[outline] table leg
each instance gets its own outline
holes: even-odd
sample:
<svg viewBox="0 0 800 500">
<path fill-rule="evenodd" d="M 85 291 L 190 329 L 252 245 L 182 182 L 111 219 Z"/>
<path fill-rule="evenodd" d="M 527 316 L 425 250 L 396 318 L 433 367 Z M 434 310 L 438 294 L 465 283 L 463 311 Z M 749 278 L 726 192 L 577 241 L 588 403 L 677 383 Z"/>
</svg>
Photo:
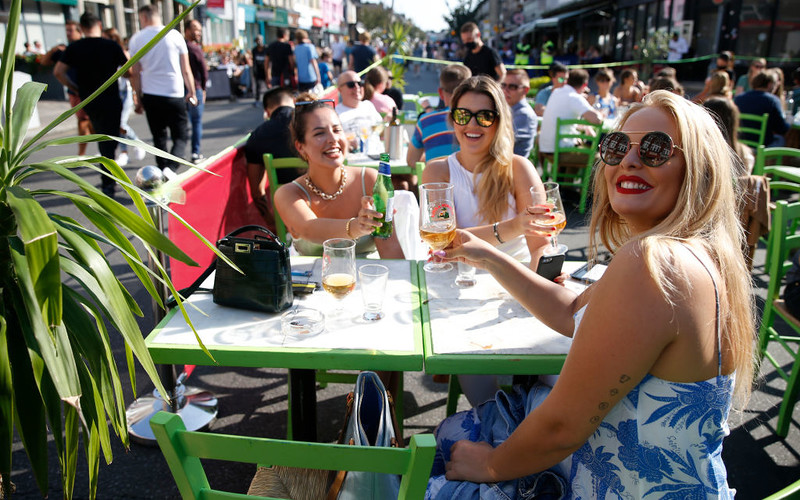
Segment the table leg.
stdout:
<svg viewBox="0 0 800 500">
<path fill-rule="evenodd" d="M 291 440 L 317 442 L 316 393 L 316 371 L 309 369 L 289 369 L 289 402 L 291 414 Z"/>
</svg>

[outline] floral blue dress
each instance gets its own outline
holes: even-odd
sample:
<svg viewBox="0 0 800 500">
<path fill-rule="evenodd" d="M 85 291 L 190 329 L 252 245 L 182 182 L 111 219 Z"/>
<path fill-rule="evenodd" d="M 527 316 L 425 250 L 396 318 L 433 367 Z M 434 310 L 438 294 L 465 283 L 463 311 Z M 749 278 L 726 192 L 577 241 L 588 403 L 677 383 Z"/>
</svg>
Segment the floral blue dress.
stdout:
<svg viewBox="0 0 800 500">
<path fill-rule="evenodd" d="M 734 375 L 721 375 L 721 355 L 718 354 L 718 376 L 699 382 L 681 383 L 664 380 L 649 374 L 621 401 L 611 411 L 586 443 L 557 467 L 570 486 L 572 499 L 687 499 L 733 499 L 735 491 L 727 487 L 726 469 L 721 456 L 723 438 L 729 434 L 727 420 L 731 406 Z M 575 317 L 576 330 L 584 312 L 583 308 Z M 719 346 L 719 319 L 717 315 L 717 333 Z"/>
</svg>

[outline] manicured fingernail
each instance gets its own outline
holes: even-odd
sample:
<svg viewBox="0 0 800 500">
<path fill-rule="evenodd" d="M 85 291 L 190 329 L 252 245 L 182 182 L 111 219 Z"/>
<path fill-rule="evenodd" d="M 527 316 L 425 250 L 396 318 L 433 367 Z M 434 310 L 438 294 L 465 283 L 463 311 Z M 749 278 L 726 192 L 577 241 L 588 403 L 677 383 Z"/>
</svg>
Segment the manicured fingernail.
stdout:
<svg viewBox="0 0 800 500">
<path fill-rule="evenodd" d="M 446 257 L 446 252 L 443 250 L 437 250 L 432 254 L 438 257 Z"/>
<path fill-rule="evenodd" d="M 551 231 L 555 231 L 556 229 L 556 227 L 551 227 Z"/>
<path fill-rule="evenodd" d="M 551 219 L 555 219 L 555 216 L 554 215 L 550 215 L 549 218 Z"/>
</svg>

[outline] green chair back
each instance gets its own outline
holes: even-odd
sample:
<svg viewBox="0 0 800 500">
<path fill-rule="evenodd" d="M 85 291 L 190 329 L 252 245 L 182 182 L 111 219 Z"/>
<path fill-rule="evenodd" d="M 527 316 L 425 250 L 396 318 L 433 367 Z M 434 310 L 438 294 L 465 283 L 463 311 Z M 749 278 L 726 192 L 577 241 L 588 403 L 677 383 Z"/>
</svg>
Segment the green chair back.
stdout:
<svg viewBox="0 0 800 500">
<path fill-rule="evenodd" d="M 767 123 L 768 119 L 768 114 L 757 115 L 753 114 L 741 113 L 739 120 L 739 141 L 751 147 L 756 148 L 765 144 Z M 753 136 L 757 137 L 754 140 Z"/>
<path fill-rule="evenodd" d="M 792 413 L 800 388 L 798 381 L 800 374 L 800 320 L 789 312 L 780 296 L 784 278 L 791 265 L 790 257 L 793 251 L 800 248 L 800 235 L 796 230 L 796 224 L 800 217 L 800 202 L 792 203 L 781 200 L 776 202 L 767 250 L 769 263 L 768 272 L 769 282 L 759 335 L 759 355 L 773 364 L 779 376 L 785 379 L 787 383 L 780 409 L 776 432 L 779 436 L 786 437 L 788 431 Z M 768 350 L 770 343 L 778 343 L 794 360 L 789 372 L 784 369 L 785 359 L 777 359 Z M 776 316 L 782 318 L 786 326 L 776 328 L 775 323 Z"/>
<path fill-rule="evenodd" d="M 435 440 L 432 434 L 420 434 L 412 436 L 408 448 L 362 447 L 343 445 L 289 441 L 261 438 L 186 431 L 182 419 L 176 414 L 160 412 L 151 419 L 151 426 L 183 499 L 249 499 L 254 497 L 217 490 L 210 487 L 200 459 L 207 459 L 256 464 L 263 463 L 315 469 L 361 471 L 395 474 L 402 474 L 398 499 L 416 499 L 424 496 L 435 453 Z"/>
<path fill-rule="evenodd" d="M 263 158 L 265 167 L 267 174 L 270 193 L 270 198 L 273 205 L 277 236 L 284 242 L 288 242 L 286 237 L 287 231 L 285 225 L 279 215 L 278 211 L 274 206 L 274 199 L 275 193 L 280 186 L 277 175 L 277 171 L 281 169 L 307 169 L 308 165 L 304 160 L 295 157 L 274 159 L 271 153 L 266 153 Z"/>
<path fill-rule="evenodd" d="M 543 168 L 550 180 L 557 182 L 562 186 L 578 187 L 580 192 L 579 213 L 585 213 L 591 179 L 592 170 L 595 163 L 602 126 L 601 124 L 593 124 L 585 120 L 577 119 L 567 119 L 557 118 L 557 124 L 555 146 L 552 163 L 548 172 Z M 565 147 L 561 146 L 562 139 L 578 140 L 580 145 Z M 587 130 L 592 130 L 594 134 L 587 132 Z M 573 131 L 573 126 L 579 127 Z M 545 165 L 549 162 L 544 160 Z"/>
<path fill-rule="evenodd" d="M 800 480 L 799 480 L 765 498 L 764 500 L 782 500 L 795 499 L 800 498 Z"/>
</svg>

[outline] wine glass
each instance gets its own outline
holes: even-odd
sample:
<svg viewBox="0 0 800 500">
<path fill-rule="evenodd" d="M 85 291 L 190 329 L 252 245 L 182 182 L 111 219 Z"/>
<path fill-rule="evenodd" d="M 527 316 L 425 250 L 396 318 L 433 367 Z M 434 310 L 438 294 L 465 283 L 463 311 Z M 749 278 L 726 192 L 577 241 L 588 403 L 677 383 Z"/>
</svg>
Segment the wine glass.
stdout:
<svg viewBox="0 0 800 500">
<path fill-rule="evenodd" d="M 531 186 L 530 190 L 532 197 L 532 205 L 537 206 L 545 206 L 550 208 L 550 215 L 554 216 L 554 219 L 545 222 L 550 224 L 555 228 L 551 237 L 549 250 L 545 250 L 545 254 L 558 254 L 563 252 L 557 241 L 557 235 L 566 227 L 566 217 L 561 197 L 558 183 L 554 182 L 545 182 L 543 191 Z"/>
<path fill-rule="evenodd" d="M 335 311 L 340 313 L 343 309 L 343 299 L 354 290 L 356 282 L 355 249 L 355 241 L 351 239 L 335 238 L 324 241 L 323 246 L 322 269 L 322 281 L 324 290 L 330 294 L 336 301 Z"/>
<path fill-rule="evenodd" d="M 427 183 L 419 186 L 420 200 L 420 236 L 434 252 L 443 249 L 449 245 L 455 237 L 456 217 L 454 206 L 454 185 L 447 183 Z M 424 266 L 424 270 L 428 272 L 445 272 L 450 270 L 454 267 L 448 263 L 439 263 L 427 262 Z"/>
</svg>

